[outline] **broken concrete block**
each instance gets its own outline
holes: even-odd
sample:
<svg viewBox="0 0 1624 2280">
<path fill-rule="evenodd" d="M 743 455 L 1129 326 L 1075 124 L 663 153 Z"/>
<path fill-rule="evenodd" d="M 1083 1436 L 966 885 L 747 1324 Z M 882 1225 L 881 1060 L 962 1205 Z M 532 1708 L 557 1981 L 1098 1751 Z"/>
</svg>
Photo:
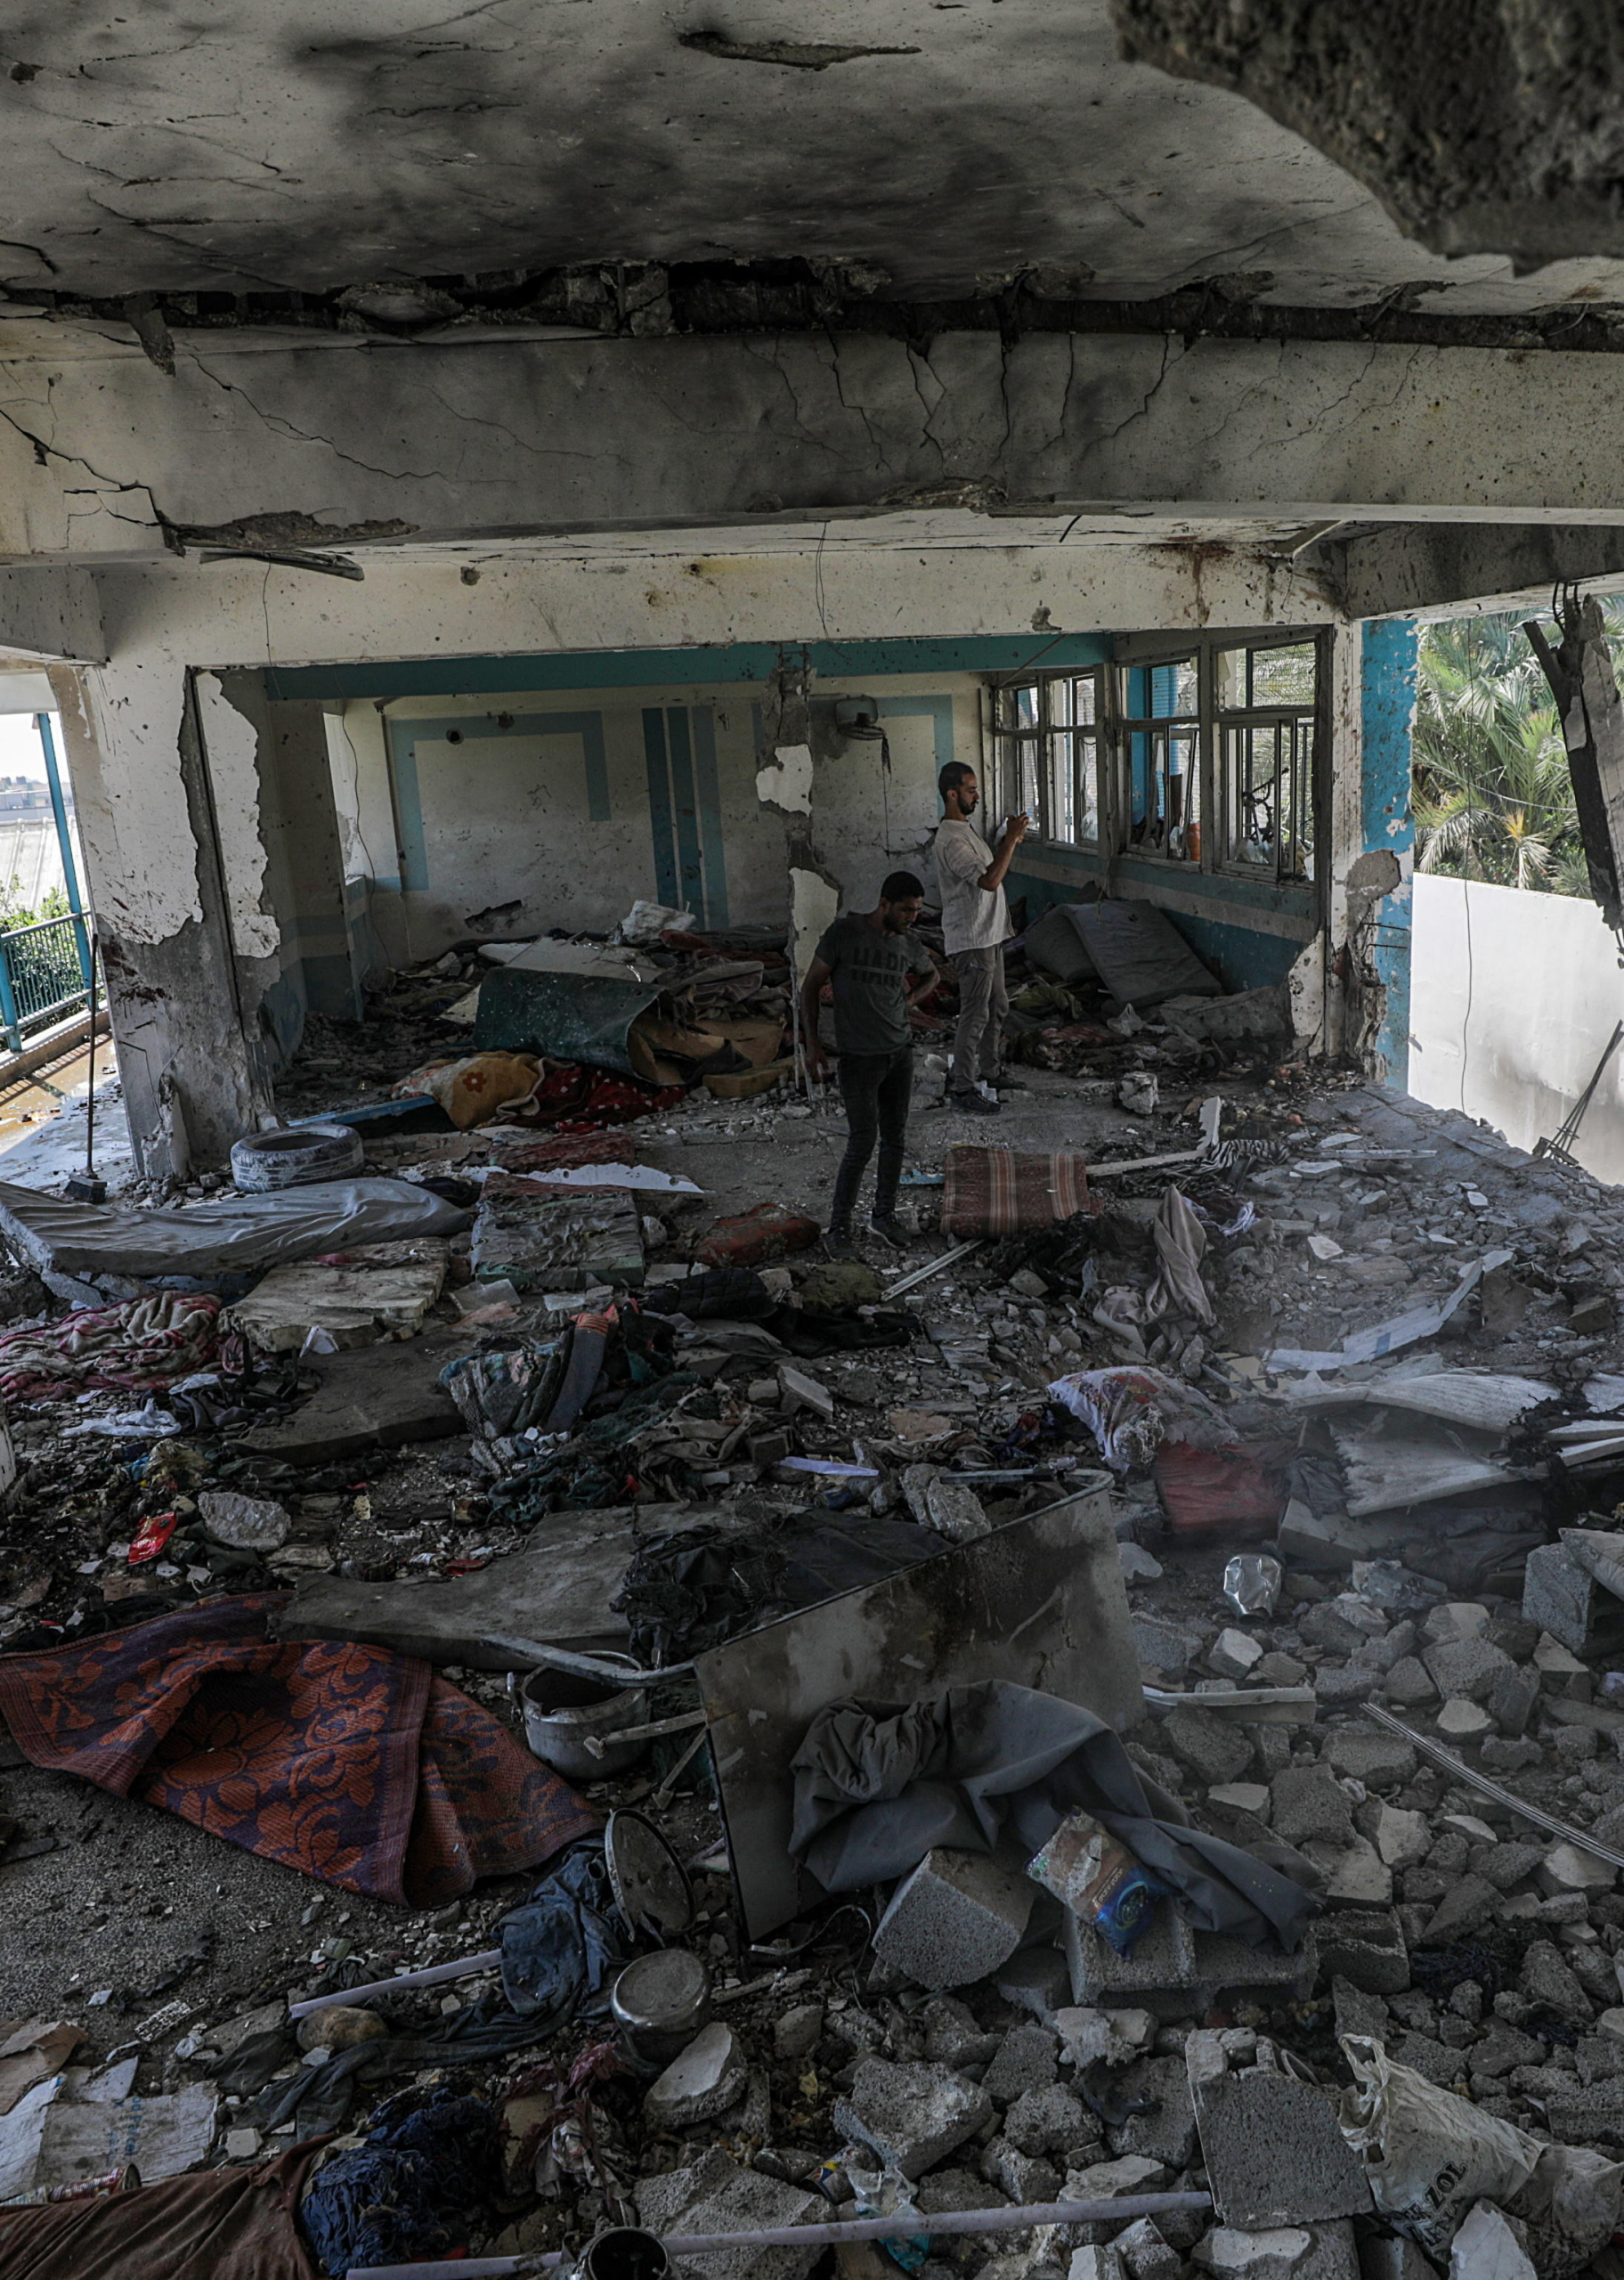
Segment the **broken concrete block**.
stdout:
<svg viewBox="0 0 1624 2280">
<path fill-rule="evenodd" d="M 1030 1879 L 987 1855 L 950 1848 L 935 1848 L 898 1885 L 874 1933 L 875 1955 L 923 1986 L 937 1990 L 970 1984 L 988 1975 L 1019 1949 L 1036 1894 Z"/>
<path fill-rule="evenodd" d="M 1576 1655 L 1591 1644 L 1598 1614 L 1612 1614 L 1620 1605 L 1560 1543 L 1534 1547 L 1528 1554 L 1525 1564 L 1522 1615 Z"/>
<path fill-rule="evenodd" d="M 1019 1950 L 994 1973 L 994 1985 L 1000 1997 L 1046 2024 L 1052 2024 L 1053 2014 L 1070 1999 L 1070 1975 L 1065 1958 L 1054 1944 L 1033 1942 Z"/>
<path fill-rule="evenodd" d="M 1468 1742 L 1478 1738 L 1489 1732 L 1492 1722 L 1490 1712 L 1481 1705 L 1464 1698 L 1453 1697 L 1444 1701 L 1436 1715 L 1438 1732 L 1447 1739 L 1458 1742 Z"/>
<path fill-rule="evenodd" d="M 1328 1977 L 1342 1976 L 1363 1992 L 1385 1997 L 1403 1991 L 1411 1984 L 1408 1945 L 1398 1913 L 1392 1909 L 1377 1911 L 1336 1910 L 1316 1924 L 1315 1934 L 1320 1971 Z"/>
<path fill-rule="evenodd" d="M 1327 1740 L 1320 1760 L 1337 1776 L 1360 1780 L 1368 1789 L 1381 1792 L 1399 1787 L 1414 1777 L 1418 1760 L 1413 1746 L 1396 1735 L 1344 1727 L 1333 1732 Z"/>
<path fill-rule="evenodd" d="M 1152 2219 L 1141 2218 L 1125 2228 L 1113 2243 L 1132 2280 L 1181 2280 L 1184 2270 L 1184 2260 L 1167 2242 Z"/>
<path fill-rule="evenodd" d="M 300 1365 L 314 1373 L 316 1387 L 288 1415 L 253 1425 L 236 1445 L 257 1454 L 297 1465 L 328 1463 L 371 1449 L 444 1437 L 462 1431 L 462 1420 L 439 1377 L 445 1365 L 467 1351 L 473 1331 L 438 1332 L 432 1328 L 403 1346 L 394 1342 L 348 1352 L 305 1356 Z"/>
<path fill-rule="evenodd" d="M 1482 2199 L 1476 2203 L 1458 2229 L 1450 2246 L 1449 2280 L 1537 2280 L 1536 2266 L 1527 2252 L 1525 2231 L 1492 2202 Z"/>
<path fill-rule="evenodd" d="M 1248 1633 L 1237 1628 L 1229 1627 L 1222 1630 L 1207 1655 L 1208 1666 L 1218 1675 L 1238 1680 L 1246 1677 L 1261 1659 L 1264 1651 L 1258 1641 Z"/>
<path fill-rule="evenodd" d="M 1425 1816 L 1417 1812 L 1381 1804 L 1372 1839 L 1382 1860 L 1391 1869 L 1401 1870 L 1418 1864 L 1431 1849 L 1433 1838 Z"/>
<path fill-rule="evenodd" d="M 999 2106 L 1009 2105 L 1030 2091 L 1045 2089 L 1056 2082 L 1060 2046 L 1058 2035 L 1040 2025 L 1022 2024 L 1010 2030 L 1003 2037 L 982 2079 L 984 2088 Z M 1033 2146 L 1025 2150 L 1042 2151 L 1045 2147 Z"/>
<path fill-rule="evenodd" d="M 1099 2127 L 1080 2099 L 1056 2081 L 1044 2087 L 1030 2089 L 1020 2094 L 1010 2105 L 1004 2118 L 1003 2135 L 1019 2152 L 1034 2156 L 1072 2153 L 1099 2138 Z M 1147 2150 L 1134 2146 L 1125 2150 Z"/>
<path fill-rule="evenodd" d="M 715 2021 L 704 2028 L 651 2085 L 644 2099 L 644 2114 L 654 2128 L 681 2129 L 715 2117 L 735 2103 L 746 2089 L 749 2064 L 732 2029 Z"/>
<path fill-rule="evenodd" d="M 1318 1970 L 1317 1931 L 1310 1928 L 1295 1952 L 1285 1952 L 1271 1943 L 1255 1948 L 1231 1934 L 1195 1931 L 1196 2008 L 1206 2008 L 1221 2000 L 1274 2003 L 1308 1996 Z"/>
<path fill-rule="evenodd" d="M 1058 2195 L 1060 2176 L 1054 2165 L 1039 2156 L 1021 2151 L 1002 2136 L 991 2142 L 982 2158 L 983 2174 L 996 2184 L 1010 2202 L 1019 2205 L 1052 2203 Z"/>
<path fill-rule="evenodd" d="M 1263 1783 L 1230 1783 L 1208 1788 L 1208 1803 L 1233 1812 L 1248 1813 L 1258 1819 L 1267 1820 L 1271 1812 L 1271 1798 L 1270 1788 Z"/>
<path fill-rule="evenodd" d="M 1135 1614 L 1131 1620 L 1135 1651 L 1141 1665 L 1171 1675 L 1181 1674 L 1202 1651 L 1204 1634 L 1189 1627 L 1151 1616 Z"/>
<path fill-rule="evenodd" d="M 1165 2016 L 1181 2015 L 1197 1976 L 1195 1943 L 1190 1926 L 1177 1908 L 1165 1901 L 1159 1906 L 1129 1956 L 1122 1956 L 1094 1930 L 1068 1911 L 1062 1924 L 1063 1951 L 1069 1969 L 1074 2003 L 1109 2009 L 1119 2006 L 1141 2005 Z"/>
<path fill-rule="evenodd" d="M 1501 1735 L 1514 1739 L 1523 1735 L 1539 1698 L 1539 1689 L 1538 1673 L 1515 1665 L 1497 1677 L 1484 1705 Z"/>
<path fill-rule="evenodd" d="M 1172 1755 L 1207 1787 L 1236 1779 L 1250 1766 L 1254 1753 L 1251 1742 L 1237 1729 L 1211 1712 L 1196 1707 L 1181 1707 L 1165 1717 L 1161 1723 L 1161 1740 Z"/>
<path fill-rule="evenodd" d="M 784 2059 L 800 2059 L 809 2056 L 824 2035 L 824 2007 L 821 2000 L 794 2006 L 776 2017 L 774 2023 L 774 2045 L 775 2056 Z"/>
<path fill-rule="evenodd" d="M 1323 1897 L 1328 1905 L 1363 1908 L 1387 1906 L 1393 1897 L 1393 1873 L 1374 1847 L 1363 1839 L 1357 1839 L 1342 1854 L 1323 1888 Z"/>
<path fill-rule="evenodd" d="M 1065 2280 L 1124 2280 L 1125 2268 L 1111 2243 L 1098 2244 L 1073 2250 Z"/>
<path fill-rule="evenodd" d="M 1437 1699 L 1437 1687 L 1417 1656 L 1406 1656 L 1396 1662 L 1386 1673 L 1382 1690 L 1387 1699 L 1403 1707 L 1412 1707 Z"/>
<path fill-rule="evenodd" d="M 1421 1657 L 1441 1694 L 1447 1698 L 1462 1698 L 1480 1704 L 1486 1700 L 1498 1677 L 1515 1667 L 1509 1657 L 1486 1641 L 1476 1638 L 1463 1638 L 1429 1646 Z"/>
<path fill-rule="evenodd" d="M 1539 1887 L 1549 1895 L 1568 1893 L 1587 1895 L 1613 1889 L 1618 1872 L 1608 1864 L 1571 1844 L 1564 1842 L 1557 1844 L 1547 1855 L 1539 1874 Z"/>
<path fill-rule="evenodd" d="M 1125 2198 L 1165 2189 L 1169 2173 L 1163 2163 L 1141 2155 L 1126 2155 L 1066 2172 L 1060 2197 L 1068 2201 L 1092 2201 Z M 1122 2228 L 1122 2219 L 1084 2222 L 1067 2228 L 1066 2237 L 1086 2245 L 1100 2245 Z"/>
<path fill-rule="evenodd" d="M 1359 2280 L 1359 2267 L 1351 2225 L 1341 2223 L 1255 2230 L 1224 2227 L 1216 2228 L 1196 2245 L 1197 2264 L 1221 2280 Z"/>
<path fill-rule="evenodd" d="M 1249 2229 L 1271 2229 L 1287 2223 L 1345 2218 L 1370 2211 L 1371 2195 L 1360 2162 L 1341 2132 L 1333 2097 L 1284 2073 L 1260 2070 L 1211 2075 L 1198 2056 L 1188 2071 L 1200 2148 L 1216 2211 L 1224 2224 Z"/>
<path fill-rule="evenodd" d="M 1197 2117 L 1182 2055 L 1138 2060 L 1118 2078 L 1128 2097 L 1156 2100 L 1156 2111 L 1130 2116 L 1116 2129 L 1115 2140 L 1120 2153 L 1143 2155 L 1161 2162 L 1174 2171 L 1186 2170 L 1195 2159 L 1197 2145 Z"/>
<path fill-rule="evenodd" d="M 911 2178 L 916 2178 L 980 2129 L 994 2114 L 993 2102 L 983 2087 L 946 2068 L 921 2063 L 894 2063 L 869 2055 L 859 2059 L 851 2091 L 834 2104 L 834 2128 L 866 2145 Z"/>
<path fill-rule="evenodd" d="M 992 1524 L 973 1489 L 946 1475 L 936 1475 L 924 1491 L 928 1524 L 945 1539 L 956 1543 L 973 1542 L 992 1533 Z"/>
<path fill-rule="evenodd" d="M 1518 1983 L 1519 1991 L 1531 2001 L 1554 2010 L 1560 2016 L 1587 2026 L 1596 2008 L 1551 1942 L 1534 1942 L 1524 1951 Z"/>
<path fill-rule="evenodd" d="M 1469 1872 L 1452 1880 L 1435 1913 L 1426 1922 L 1423 1942 L 1430 1948 L 1461 1936 L 1495 1918 L 1503 1907 L 1503 1893 L 1482 1877 Z"/>
<path fill-rule="evenodd" d="M 834 1415 L 834 1396 L 829 1389 L 800 1370 L 786 1364 L 779 1366 L 778 1380 L 782 1403 L 791 1415 L 806 1409 L 832 1422 Z"/>
<path fill-rule="evenodd" d="M 1272 1800 L 1271 1826 L 1276 1836 L 1294 1844 L 1317 1840 L 1344 1846 L 1353 1838 L 1351 1802 L 1328 1768 L 1293 1765 L 1276 1775 L 1271 1785 Z"/>
<path fill-rule="evenodd" d="M 828 2204 L 822 2197 L 740 2165 L 715 2147 L 687 2168 L 640 2179 L 634 2189 L 640 2225 L 659 2235 L 742 2233 L 800 2226 L 827 2215 Z M 747 2247 L 693 2256 L 683 2260 L 705 2280 L 805 2280 L 823 2251 L 776 2245 Z"/>
</svg>

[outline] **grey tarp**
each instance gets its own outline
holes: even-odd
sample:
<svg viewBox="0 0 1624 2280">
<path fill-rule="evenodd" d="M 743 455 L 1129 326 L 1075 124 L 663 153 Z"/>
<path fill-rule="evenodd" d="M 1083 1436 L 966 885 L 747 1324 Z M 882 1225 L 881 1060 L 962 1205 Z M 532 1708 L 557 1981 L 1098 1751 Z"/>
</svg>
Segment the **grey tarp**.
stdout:
<svg viewBox="0 0 1624 2280">
<path fill-rule="evenodd" d="M 633 1021 L 658 1000 L 669 981 L 645 982 L 589 974 L 536 972 L 508 965 L 487 975 L 481 982 L 473 1042 L 478 1051 L 504 1050 L 537 1054 L 554 1059 L 615 1071 L 632 1077 L 645 1076 L 633 1062 L 627 1039 Z"/>
<path fill-rule="evenodd" d="M 473 1216 L 413 1182 L 385 1178 L 360 1178 L 318 1183 L 178 1210 L 77 1203 L 0 1182 L 0 1232 L 22 1259 L 43 1272 L 74 1276 L 208 1276 L 227 1272 L 246 1272 L 361 1245 L 460 1233 Z"/>
<path fill-rule="evenodd" d="M 1273 1938 L 1294 1950 L 1318 1904 L 1306 1888 L 1255 1855 L 1176 1820 L 1177 1803 L 1143 1780 L 1112 1728 L 1077 1705 L 1006 1682 L 957 1687 L 904 1707 L 846 1701 L 831 1706 L 814 1720 L 793 1759 L 795 1804 L 791 1850 L 830 1893 L 901 1877 L 937 1845 L 985 1852 L 1011 1846 L 1029 1860 L 1068 1814 L 1081 1809 L 1092 1814 L 1181 1897 L 1196 1928 L 1229 1933 L 1256 1947 Z"/>
</svg>

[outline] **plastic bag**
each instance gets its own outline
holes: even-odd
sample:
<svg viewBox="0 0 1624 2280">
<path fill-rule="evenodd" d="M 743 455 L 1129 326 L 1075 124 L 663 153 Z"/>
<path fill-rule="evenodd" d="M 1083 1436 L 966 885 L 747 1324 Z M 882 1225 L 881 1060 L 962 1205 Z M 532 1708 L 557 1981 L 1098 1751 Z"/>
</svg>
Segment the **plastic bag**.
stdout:
<svg viewBox="0 0 1624 2280">
<path fill-rule="evenodd" d="M 1064 1820 L 1027 1866 L 1027 1875 L 1060 1899 L 1070 1911 L 1098 1932 L 1120 1956 L 1127 1957 L 1149 1924 L 1158 1901 L 1168 1895 L 1169 1888 L 1149 1871 L 1092 1817 L 1079 1810 Z"/>
<path fill-rule="evenodd" d="M 621 944 L 650 945 L 657 943 L 665 930 L 689 931 L 695 925 L 693 912 L 637 898 L 624 918 L 615 927 L 612 940 Z"/>
<path fill-rule="evenodd" d="M 1383 2044 L 1373 2039 L 1348 2035 L 1340 2039 L 1356 2084 L 1343 2098 L 1339 2119 L 1344 2136 L 1362 2162 L 1377 2212 L 1440 2263 L 1447 2261 L 1452 2239 L 1478 2201 L 1490 2200 L 1523 2222 L 1539 2280 L 1560 2280 L 1580 2270 L 1611 2238 L 1618 2219 L 1624 2167 L 1590 2150 L 1544 2143 L 1389 2059 Z"/>
<path fill-rule="evenodd" d="M 1272 1614 L 1278 1602 L 1284 1576 L 1279 1561 L 1267 1554 L 1237 1555 L 1227 1563 L 1222 1578 L 1222 1592 L 1233 1608 L 1243 1616 Z"/>
</svg>

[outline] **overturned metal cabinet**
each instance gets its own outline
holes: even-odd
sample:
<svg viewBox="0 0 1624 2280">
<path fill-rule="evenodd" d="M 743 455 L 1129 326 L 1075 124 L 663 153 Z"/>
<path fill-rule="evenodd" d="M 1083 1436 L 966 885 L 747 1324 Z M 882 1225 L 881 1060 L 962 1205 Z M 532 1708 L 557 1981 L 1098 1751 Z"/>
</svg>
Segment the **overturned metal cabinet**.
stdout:
<svg viewBox="0 0 1624 2280">
<path fill-rule="evenodd" d="M 792 1859 L 792 1757 L 816 1713 L 846 1698 L 901 1704 L 954 1685 L 995 1679 L 1030 1687 L 1084 1706 L 1122 1731 L 1143 1714 L 1141 1685 L 1104 1476 L 1096 1486 L 922 1564 L 745 1634 L 697 1658 L 695 1668 L 709 1722 L 735 1877 L 751 1934 L 759 1939 L 817 1900 L 820 1888 Z"/>
</svg>

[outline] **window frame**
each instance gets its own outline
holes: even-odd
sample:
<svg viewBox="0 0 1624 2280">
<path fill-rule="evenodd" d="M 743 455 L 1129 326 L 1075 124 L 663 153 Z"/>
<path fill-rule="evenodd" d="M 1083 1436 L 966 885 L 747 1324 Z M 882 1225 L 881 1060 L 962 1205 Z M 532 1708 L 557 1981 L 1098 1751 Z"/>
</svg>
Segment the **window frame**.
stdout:
<svg viewBox="0 0 1624 2280">
<path fill-rule="evenodd" d="M 985 735 L 989 764 L 985 770 L 984 811 L 991 826 L 1023 810 L 1032 817 L 1033 839 L 1106 856 L 1108 852 L 1107 758 L 1113 673 L 1108 664 L 1099 664 L 988 676 Z M 1068 737 L 1072 741 L 1068 767 L 1074 831 L 1064 836 L 1054 828 L 1053 776 L 1056 745 Z M 1075 696 L 1069 697 L 1067 715 L 1057 713 L 1054 693 L 1084 681 L 1092 688 L 1092 721 L 1078 721 Z M 1035 692 L 1035 717 L 1030 724 L 1008 723 L 1000 717 L 1004 702 L 1026 688 Z M 1089 812 L 1094 817 L 1095 836 L 1079 839 L 1075 833 L 1075 818 Z M 1085 771 L 1092 779 L 1092 801 L 1084 798 Z"/>
</svg>

